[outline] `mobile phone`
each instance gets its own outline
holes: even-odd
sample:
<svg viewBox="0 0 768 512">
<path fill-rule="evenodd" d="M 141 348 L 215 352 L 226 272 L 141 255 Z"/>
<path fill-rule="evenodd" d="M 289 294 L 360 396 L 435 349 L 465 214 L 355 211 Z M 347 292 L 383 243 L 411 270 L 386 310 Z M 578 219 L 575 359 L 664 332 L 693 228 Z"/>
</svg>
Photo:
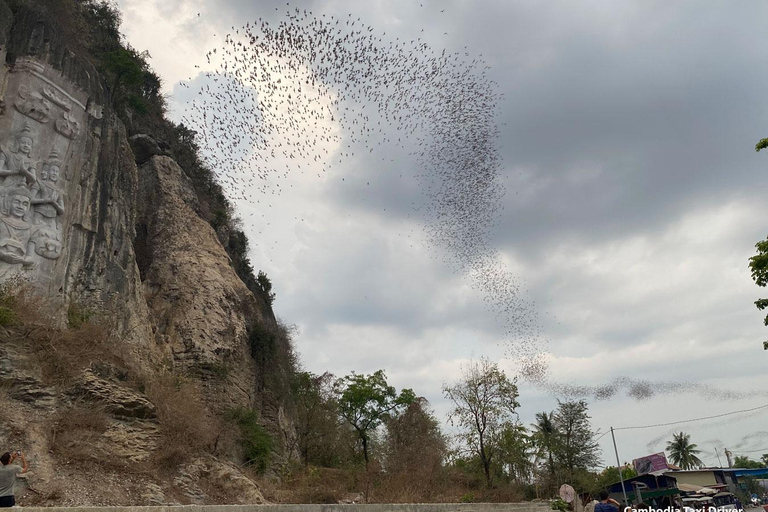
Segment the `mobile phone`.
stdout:
<svg viewBox="0 0 768 512">
<path fill-rule="evenodd" d="M 16 454 L 17 456 L 21 456 L 21 450 L 16 450 Z"/>
</svg>

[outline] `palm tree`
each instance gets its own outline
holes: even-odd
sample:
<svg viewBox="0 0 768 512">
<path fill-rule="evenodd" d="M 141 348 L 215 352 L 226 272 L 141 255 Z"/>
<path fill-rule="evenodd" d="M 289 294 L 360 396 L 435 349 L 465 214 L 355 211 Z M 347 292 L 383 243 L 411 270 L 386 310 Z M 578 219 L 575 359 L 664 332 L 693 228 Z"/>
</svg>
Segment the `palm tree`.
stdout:
<svg viewBox="0 0 768 512">
<path fill-rule="evenodd" d="M 672 462 L 684 470 L 692 469 L 703 466 L 702 461 L 695 455 L 701 452 L 697 449 L 697 445 L 690 442 L 690 435 L 683 432 L 677 434 L 673 434 L 673 440 L 668 442 L 666 450 L 668 451 Z"/>
<path fill-rule="evenodd" d="M 536 422 L 532 426 L 534 430 L 532 438 L 537 448 L 537 458 L 545 454 L 547 460 L 547 469 L 551 476 L 554 477 L 555 471 L 555 466 L 553 458 L 553 452 L 555 440 L 557 434 L 553 419 L 553 413 L 542 412 L 535 415 Z"/>
</svg>

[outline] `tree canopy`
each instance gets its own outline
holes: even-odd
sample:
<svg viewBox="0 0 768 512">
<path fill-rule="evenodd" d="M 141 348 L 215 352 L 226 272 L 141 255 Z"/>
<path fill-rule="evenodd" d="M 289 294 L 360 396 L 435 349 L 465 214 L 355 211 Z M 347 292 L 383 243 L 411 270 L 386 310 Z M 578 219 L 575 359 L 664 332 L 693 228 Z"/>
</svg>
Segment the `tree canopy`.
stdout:
<svg viewBox="0 0 768 512">
<path fill-rule="evenodd" d="M 372 375 L 360 375 L 353 373 L 337 380 L 334 387 L 338 396 L 337 400 L 340 414 L 355 430 L 362 444 L 364 458 L 367 466 L 369 460 L 369 452 L 370 432 L 376 429 L 395 409 L 407 407 L 417 399 L 412 389 L 403 389 L 398 396 L 395 388 L 387 383 L 386 376 L 384 370 L 379 370 Z"/>
<path fill-rule="evenodd" d="M 588 470 L 600 465 L 600 451 L 590 424 L 587 403 L 583 400 L 562 402 L 558 400 L 558 408 L 554 413 L 554 426 L 557 432 L 557 441 L 555 445 L 557 461 L 564 471 L 564 475 L 573 482 L 576 470 Z"/>
<path fill-rule="evenodd" d="M 763 463 L 751 459 L 747 456 L 736 456 L 733 463 L 735 468 L 755 469 L 759 469 L 765 467 Z"/>
<path fill-rule="evenodd" d="M 667 443 L 667 451 L 669 452 L 671 461 L 682 469 L 687 470 L 693 469 L 703 466 L 702 462 L 696 455 L 701 452 L 697 448 L 696 444 L 690 442 L 690 435 L 682 432 L 673 435 L 673 439 Z"/>
</svg>

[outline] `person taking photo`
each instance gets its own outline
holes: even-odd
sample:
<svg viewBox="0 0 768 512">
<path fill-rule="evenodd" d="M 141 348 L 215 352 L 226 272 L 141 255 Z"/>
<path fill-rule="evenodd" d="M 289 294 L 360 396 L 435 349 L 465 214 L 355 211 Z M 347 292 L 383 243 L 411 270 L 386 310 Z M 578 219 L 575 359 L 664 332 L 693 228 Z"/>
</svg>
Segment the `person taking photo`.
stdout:
<svg viewBox="0 0 768 512">
<path fill-rule="evenodd" d="M 24 455 L 21 451 L 17 451 L 12 454 L 8 451 L 0 456 L 0 463 L 3 463 L 0 467 L 0 507 L 13 507 L 15 504 L 14 488 L 17 475 L 26 473 L 28 469 L 28 464 Z M 20 467 L 13 464 L 19 457 L 23 466 Z"/>
</svg>

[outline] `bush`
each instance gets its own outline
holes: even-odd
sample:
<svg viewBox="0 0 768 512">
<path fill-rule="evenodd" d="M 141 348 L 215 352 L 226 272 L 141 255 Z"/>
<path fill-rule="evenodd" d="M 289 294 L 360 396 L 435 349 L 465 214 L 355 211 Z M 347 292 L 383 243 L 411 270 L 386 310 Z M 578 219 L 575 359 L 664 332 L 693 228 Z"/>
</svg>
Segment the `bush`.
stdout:
<svg viewBox="0 0 768 512">
<path fill-rule="evenodd" d="M 240 431 L 240 442 L 243 449 L 243 456 L 245 464 L 253 466 L 258 473 L 263 474 L 266 470 L 268 466 L 272 447 L 272 440 L 269 434 L 263 426 L 258 422 L 258 415 L 256 411 L 249 409 L 241 408 L 237 408 L 229 411 L 228 417 L 236 424 Z"/>
<path fill-rule="evenodd" d="M 50 427 L 49 448 L 54 454 L 68 462 L 92 462 L 96 460 L 105 460 L 106 458 L 98 446 L 98 441 L 109 426 L 109 418 L 103 409 L 89 404 L 76 404 L 73 406 L 60 412 L 54 417 Z"/>
<path fill-rule="evenodd" d="M 0 292 L 0 317 L 6 322 L 1 324 L 5 329 L 0 332 L 0 342 L 20 344 L 25 345 L 25 351 L 33 356 L 42 378 L 42 382 L 47 385 L 69 384 L 75 380 L 95 361 L 124 365 L 126 361 L 118 354 L 119 346 L 111 339 L 111 331 L 105 322 L 106 315 L 95 322 L 91 315 L 73 302 L 67 310 L 67 322 L 71 327 L 62 329 L 54 312 L 57 309 L 55 305 L 46 303 L 42 298 L 28 291 L 23 284 L 15 283 L 10 286 L 7 282 Z"/>
<path fill-rule="evenodd" d="M 272 287 L 271 281 L 263 271 L 259 271 L 257 278 L 258 285 L 261 292 L 262 296 L 267 303 L 271 306 L 274 302 L 275 298 L 275 293 L 271 291 Z"/>
<path fill-rule="evenodd" d="M 0 287 L 0 326 L 5 327 L 12 326 L 18 322 L 18 317 L 16 313 L 17 300 L 15 295 L 12 291 L 11 286 L 8 281 Z"/>
<path fill-rule="evenodd" d="M 294 328 L 279 321 L 273 324 L 265 322 L 255 322 L 250 326 L 249 341 L 251 355 L 256 363 L 258 368 L 257 391 L 263 394 L 266 390 L 279 397 L 289 397 L 291 393 L 291 382 L 298 366 L 298 360 L 292 344 L 292 333 Z"/>
<path fill-rule="evenodd" d="M 84 307 L 80 304 L 73 300 L 71 300 L 67 310 L 67 326 L 76 330 L 81 328 L 83 325 L 88 323 L 93 313 L 92 311 Z"/>
<path fill-rule="evenodd" d="M 155 406 L 162 437 L 158 447 L 158 452 L 155 461 L 159 466 L 169 468 L 175 467 L 194 455 L 204 451 L 211 451 L 222 428 L 220 424 L 204 402 L 201 390 L 194 384 L 178 374 L 167 372 L 148 379 L 145 384 L 146 394 Z"/>
</svg>

